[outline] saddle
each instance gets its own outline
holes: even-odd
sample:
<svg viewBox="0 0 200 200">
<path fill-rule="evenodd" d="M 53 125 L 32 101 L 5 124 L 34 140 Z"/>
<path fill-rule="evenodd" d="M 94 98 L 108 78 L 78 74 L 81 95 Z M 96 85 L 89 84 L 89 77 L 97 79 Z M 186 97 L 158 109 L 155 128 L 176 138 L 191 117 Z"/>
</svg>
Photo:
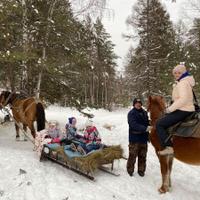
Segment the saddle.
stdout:
<svg viewBox="0 0 200 200">
<path fill-rule="evenodd" d="M 168 130 L 168 134 L 169 132 L 170 137 L 176 135 L 174 136 L 187 137 L 200 138 L 200 113 L 198 112 L 194 112 L 194 113 L 185 119 L 185 120 L 178 123 L 173 126 L 171 126 Z"/>
</svg>

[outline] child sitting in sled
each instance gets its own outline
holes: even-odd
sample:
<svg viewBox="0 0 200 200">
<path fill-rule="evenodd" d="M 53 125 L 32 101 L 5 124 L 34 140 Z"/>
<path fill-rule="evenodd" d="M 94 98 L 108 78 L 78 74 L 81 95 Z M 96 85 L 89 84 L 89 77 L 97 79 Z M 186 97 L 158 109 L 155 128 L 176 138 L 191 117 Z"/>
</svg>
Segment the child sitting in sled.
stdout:
<svg viewBox="0 0 200 200">
<path fill-rule="evenodd" d="M 68 122 L 65 126 L 65 130 L 66 134 L 62 141 L 61 142 L 66 145 L 68 145 L 72 143 L 72 142 L 77 140 L 77 141 L 83 137 L 77 133 L 77 130 L 76 125 L 77 121 L 75 117 L 70 117 L 69 119 L 68 117 Z"/>
<path fill-rule="evenodd" d="M 88 153 L 92 151 L 92 150 L 96 150 L 100 148 L 101 146 L 101 138 L 99 133 L 96 127 L 94 126 L 92 121 L 90 120 L 88 120 L 85 125 L 86 127 L 84 131 L 84 134 L 83 139 L 81 139 L 79 144 L 77 148 L 78 151 L 83 155 Z"/>
<path fill-rule="evenodd" d="M 69 119 L 68 117 L 68 122 L 65 126 L 66 130 L 66 137 L 69 141 L 70 140 L 76 139 L 77 134 L 77 130 L 76 125 L 77 121 L 75 117 L 70 117 Z"/>
<path fill-rule="evenodd" d="M 36 132 L 35 142 L 35 146 L 34 148 L 37 152 L 39 156 L 40 157 L 42 149 L 43 149 L 43 145 L 46 144 L 56 143 L 60 143 L 60 142 L 62 138 L 62 133 L 58 127 L 58 122 L 54 121 L 50 121 L 48 124 L 48 128 L 46 129 L 44 129 L 38 132 Z"/>
<path fill-rule="evenodd" d="M 49 138 L 51 138 L 51 143 L 60 143 L 61 140 L 63 136 L 62 137 L 62 133 L 61 131 L 58 127 L 58 122 L 56 121 L 50 121 L 48 124 L 47 135 L 48 133 Z"/>
</svg>

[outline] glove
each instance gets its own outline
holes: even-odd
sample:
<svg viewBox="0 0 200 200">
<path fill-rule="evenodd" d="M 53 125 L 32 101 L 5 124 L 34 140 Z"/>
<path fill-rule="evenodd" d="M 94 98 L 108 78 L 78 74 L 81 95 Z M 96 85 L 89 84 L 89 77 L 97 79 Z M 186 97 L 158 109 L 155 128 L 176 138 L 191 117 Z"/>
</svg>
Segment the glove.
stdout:
<svg viewBox="0 0 200 200">
<path fill-rule="evenodd" d="M 148 126 L 146 130 L 146 132 L 150 132 L 151 131 L 153 127 L 152 126 Z"/>
<path fill-rule="evenodd" d="M 168 108 L 167 107 L 165 110 L 165 114 L 171 113 L 170 112 Z"/>
</svg>

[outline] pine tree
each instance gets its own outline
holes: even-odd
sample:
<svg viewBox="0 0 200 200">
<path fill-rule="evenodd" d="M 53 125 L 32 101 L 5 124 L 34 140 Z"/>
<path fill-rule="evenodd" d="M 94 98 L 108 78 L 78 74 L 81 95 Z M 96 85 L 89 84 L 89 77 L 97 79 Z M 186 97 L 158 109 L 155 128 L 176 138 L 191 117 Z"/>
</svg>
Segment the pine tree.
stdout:
<svg viewBox="0 0 200 200">
<path fill-rule="evenodd" d="M 152 93 L 166 93 L 168 87 L 165 79 L 164 78 L 169 67 L 172 67 L 173 46 L 175 39 L 175 34 L 169 16 L 162 6 L 158 0 L 143 0 L 139 2 L 134 6 L 132 15 L 127 19 L 127 24 L 131 26 L 136 29 L 138 34 L 139 40 L 139 44 L 134 50 L 134 54 L 128 67 L 128 72 L 132 66 L 134 72 L 136 87 L 133 87 L 139 92 L 137 92 L 139 96 L 148 95 Z"/>
<path fill-rule="evenodd" d="M 98 101 L 98 105 L 102 105 L 101 106 L 106 108 L 110 107 L 110 104 L 112 100 L 113 96 L 112 97 L 113 84 L 115 77 L 115 69 L 116 65 L 115 60 L 117 58 L 115 54 L 114 53 L 114 46 L 110 39 L 110 35 L 106 32 L 100 19 L 98 17 L 95 24 L 94 23 L 94 28 L 96 35 L 95 43 L 96 49 L 96 59 L 95 64 L 96 70 L 95 74 L 97 81 L 96 81 L 98 86 L 96 89 L 96 100 Z"/>
<path fill-rule="evenodd" d="M 1 42 L 0 51 L 0 63 L 2 74 L 2 79 L 1 79 L 5 84 L 10 86 L 10 89 L 15 90 L 15 85 L 19 80 L 18 73 L 17 73 L 20 68 L 21 61 L 24 56 L 22 52 L 21 54 L 22 42 L 22 29 L 20 29 L 21 25 L 21 15 L 20 10 L 21 12 L 21 8 L 20 4 L 15 1 L 7 1 L 3 0 L 2 2 L 1 0 L 0 15 L 0 44 Z"/>
<path fill-rule="evenodd" d="M 193 26 L 192 27 L 189 31 L 187 35 L 187 40 L 185 43 L 185 50 L 186 64 L 189 68 L 189 72 L 190 70 L 193 76 L 194 75 L 196 82 L 195 91 L 198 97 L 199 95 L 200 97 L 200 81 L 199 83 L 200 77 L 200 18 L 195 18 L 193 22 Z"/>
<path fill-rule="evenodd" d="M 112 91 L 112 83 L 115 77 L 115 56 L 113 52 L 113 45 L 100 20 L 94 24 L 89 17 L 85 21 L 81 21 L 74 17 L 69 1 L 63 0 L 26 1 L 28 0 L 16 1 L 13 0 L 9 1 L 3 1 L 0 7 L 0 40 L 1 44 L 0 51 L 0 75 L 3 85 L 9 84 L 12 90 L 21 90 L 30 95 L 40 94 L 52 103 L 59 102 L 68 105 L 75 106 L 80 108 L 87 105 L 108 107 L 112 100 L 111 89 Z M 93 95 L 91 100 L 91 94 Z"/>
</svg>

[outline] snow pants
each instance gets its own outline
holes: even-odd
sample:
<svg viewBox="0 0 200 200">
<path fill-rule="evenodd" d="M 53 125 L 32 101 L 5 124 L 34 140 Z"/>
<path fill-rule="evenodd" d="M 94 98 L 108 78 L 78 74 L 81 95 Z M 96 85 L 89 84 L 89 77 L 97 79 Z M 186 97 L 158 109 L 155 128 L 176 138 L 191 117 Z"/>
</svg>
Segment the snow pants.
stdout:
<svg viewBox="0 0 200 200">
<path fill-rule="evenodd" d="M 146 161 L 148 145 L 147 144 L 135 143 L 130 142 L 129 145 L 129 155 L 127 163 L 127 171 L 129 174 L 133 174 L 135 166 L 136 159 L 137 159 L 138 167 L 138 172 L 145 172 L 146 168 Z"/>
</svg>

